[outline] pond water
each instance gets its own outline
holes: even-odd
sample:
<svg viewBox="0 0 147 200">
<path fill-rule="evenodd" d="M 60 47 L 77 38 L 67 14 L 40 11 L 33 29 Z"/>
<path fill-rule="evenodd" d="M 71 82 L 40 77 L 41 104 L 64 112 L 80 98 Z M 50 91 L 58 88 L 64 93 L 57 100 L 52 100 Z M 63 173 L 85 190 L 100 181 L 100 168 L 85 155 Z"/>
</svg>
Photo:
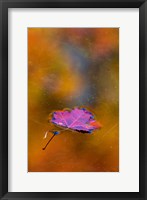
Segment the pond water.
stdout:
<svg viewBox="0 0 147 200">
<path fill-rule="evenodd" d="M 28 31 L 28 172 L 114 172 L 119 171 L 119 29 L 115 28 L 29 28 Z M 48 121 L 50 115 L 53 111 L 60 110 L 67 108 L 71 109 L 75 107 L 82 107 L 87 109 L 93 113 L 96 120 L 102 124 L 102 129 L 93 131 L 91 134 L 84 134 L 79 132 L 65 131 L 55 136 L 44 152 L 42 148 L 52 136 L 52 130 L 56 127 Z M 48 130 L 49 132 L 45 135 Z"/>
</svg>

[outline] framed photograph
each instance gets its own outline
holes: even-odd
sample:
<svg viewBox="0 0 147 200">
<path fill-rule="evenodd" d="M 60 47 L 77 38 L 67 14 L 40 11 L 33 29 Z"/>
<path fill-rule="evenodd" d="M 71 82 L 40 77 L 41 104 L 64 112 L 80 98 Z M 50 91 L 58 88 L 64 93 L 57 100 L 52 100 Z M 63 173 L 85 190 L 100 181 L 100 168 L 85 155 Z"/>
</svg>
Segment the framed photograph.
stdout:
<svg viewBox="0 0 147 200">
<path fill-rule="evenodd" d="M 114 199 L 147 199 L 146 187 L 147 183 L 146 171 L 147 155 L 146 146 L 147 144 L 145 118 L 146 111 L 145 94 L 146 83 L 145 79 L 146 69 L 146 38 L 147 2 L 143 0 L 123 1 L 85 0 L 81 1 L 71 0 L 66 1 L 36 0 L 0 0 L 1 13 L 0 21 L 1 31 L 1 80 L 1 103 L 0 133 L 1 139 L 1 152 L 0 159 L 1 174 L 0 195 L 1 199 L 71 199 Z"/>
</svg>

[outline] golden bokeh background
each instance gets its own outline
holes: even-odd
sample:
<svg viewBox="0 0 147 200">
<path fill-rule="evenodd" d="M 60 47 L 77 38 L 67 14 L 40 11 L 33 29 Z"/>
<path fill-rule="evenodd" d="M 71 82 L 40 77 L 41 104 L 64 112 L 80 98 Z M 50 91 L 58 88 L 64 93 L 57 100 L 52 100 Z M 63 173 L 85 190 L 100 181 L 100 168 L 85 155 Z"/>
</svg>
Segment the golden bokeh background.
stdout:
<svg viewBox="0 0 147 200">
<path fill-rule="evenodd" d="M 28 28 L 28 121 L 28 171 L 32 172 L 119 172 L 119 28 Z M 102 129 L 94 131 L 92 134 L 83 134 L 78 132 L 64 131 L 55 137 L 44 151 L 42 149 L 52 135 L 50 131 L 45 139 L 44 136 L 47 130 L 53 131 L 54 126 L 48 122 L 49 114 L 56 110 L 61 110 L 67 108 L 72 108 L 76 106 L 83 107 L 91 111 L 102 125 Z"/>
</svg>

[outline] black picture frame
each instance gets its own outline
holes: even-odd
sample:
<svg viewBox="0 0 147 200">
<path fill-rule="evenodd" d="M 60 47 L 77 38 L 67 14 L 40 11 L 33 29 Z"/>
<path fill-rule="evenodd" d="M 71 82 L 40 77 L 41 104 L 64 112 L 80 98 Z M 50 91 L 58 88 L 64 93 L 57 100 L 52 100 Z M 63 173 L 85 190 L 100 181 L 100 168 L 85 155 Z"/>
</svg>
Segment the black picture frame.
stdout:
<svg viewBox="0 0 147 200">
<path fill-rule="evenodd" d="M 65 0 L 0 0 L 0 40 L 1 47 L 0 60 L 0 195 L 1 199 L 35 199 L 33 198 L 40 199 L 92 199 L 127 199 L 125 200 L 131 199 L 132 200 L 147 199 L 147 190 L 146 192 L 147 184 L 147 142 L 146 121 L 147 105 L 146 101 L 147 77 L 147 38 L 146 39 L 147 31 L 147 0 Z M 139 192 L 91 192 L 86 193 L 82 192 L 60 192 L 56 193 L 52 192 L 8 192 L 8 9 L 10 8 L 139 8 Z"/>
</svg>

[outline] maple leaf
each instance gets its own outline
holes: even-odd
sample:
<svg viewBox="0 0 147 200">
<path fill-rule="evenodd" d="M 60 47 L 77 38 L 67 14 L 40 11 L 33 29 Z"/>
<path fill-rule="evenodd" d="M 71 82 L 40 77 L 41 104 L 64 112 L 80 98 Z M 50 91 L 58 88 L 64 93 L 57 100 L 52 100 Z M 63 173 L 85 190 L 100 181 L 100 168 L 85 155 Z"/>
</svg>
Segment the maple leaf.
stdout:
<svg viewBox="0 0 147 200">
<path fill-rule="evenodd" d="M 90 112 L 84 108 L 75 108 L 71 110 L 61 110 L 53 112 L 51 122 L 55 124 L 56 125 L 69 129 L 70 129 L 81 132 L 86 133 L 91 133 L 93 130 L 101 128 L 101 126 L 99 122 L 98 122 L 94 119 L 94 115 Z"/>
</svg>

